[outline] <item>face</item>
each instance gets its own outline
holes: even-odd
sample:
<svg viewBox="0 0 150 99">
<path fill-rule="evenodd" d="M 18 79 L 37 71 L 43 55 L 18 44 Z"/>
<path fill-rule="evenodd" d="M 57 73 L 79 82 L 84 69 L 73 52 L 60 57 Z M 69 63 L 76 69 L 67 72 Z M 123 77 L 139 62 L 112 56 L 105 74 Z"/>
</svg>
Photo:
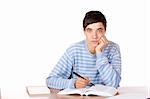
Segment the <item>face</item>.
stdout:
<svg viewBox="0 0 150 99">
<path fill-rule="evenodd" d="M 104 34 L 105 36 L 105 32 L 106 32 L 103 24 L 101 23 L 103 22 L 98 22 L 96 23 L 90 24 L 85 28 L 84 33 L 86 37 L 86 42 L 87 40 L 88 46 L 89 46 L 93 48 L 94 48 L 100 43 L 98 43 L 100 39 Z"/>
</svg>

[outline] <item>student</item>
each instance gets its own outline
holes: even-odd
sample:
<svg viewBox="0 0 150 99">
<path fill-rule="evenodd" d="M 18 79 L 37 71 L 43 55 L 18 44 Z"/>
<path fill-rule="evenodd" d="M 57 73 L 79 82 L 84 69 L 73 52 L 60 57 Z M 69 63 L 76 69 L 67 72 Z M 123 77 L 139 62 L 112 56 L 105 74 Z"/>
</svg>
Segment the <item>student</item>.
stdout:
<svg viewBox="0 0 150 99">
<path fill-rule="evenodd" d="M 46 81 L 48 88 L 53 89 L 57 89 L 59 90 L 67 88 L 82 88 L 87 87 L 91 85 L 90 83 L 107 85 L 108 86 L 118 87 L 121 79 L 121 59 L 120 50 L 118 44 L 108 40 L 105 35 L 106 33 L 106 28 L 107 22 L 105 16 L 99 11 L 90 11 L 88 12 L 87 12 L 83 20 L 83 28 L 86 39 L 76 43 L 69 47 L 62 56 L 50 74 Z M 86 79 L 84 79 L 73 74 L 73 72 L 75 72 L 83 76 Z"/>
</svg>

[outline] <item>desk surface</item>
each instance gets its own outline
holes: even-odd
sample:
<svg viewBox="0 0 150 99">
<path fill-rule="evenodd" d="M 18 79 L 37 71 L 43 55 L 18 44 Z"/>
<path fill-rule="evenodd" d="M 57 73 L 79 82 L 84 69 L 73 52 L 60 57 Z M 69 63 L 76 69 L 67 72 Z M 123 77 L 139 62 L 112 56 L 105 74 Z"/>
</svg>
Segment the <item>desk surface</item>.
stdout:
<svg viewBox="0 0 150 99">
<path fill-rule="evenodd" d="M 145 99 L 147 97 L 148 93 L 148 88 L 144 87 L 121 87 L 118 89 L 120 94 L 119 95 L 107 98 L 105 98 L 97 96 L 86 96 L 72 95 L 74 96 L 70 95 L 67 96 L 63 95 L 52 94 L 48 95 L 43 95 L 29 96 L 28 93 L 27 93 L 25 88 L 20 88 L 13 90 L 8 89 L 2 90 L 1 91 L 1 99 Z"/>
<path fill-rule="evenodd" d="M 1 88 L 0 90 L 0 99 L 1 99 Z"/>
</svg>

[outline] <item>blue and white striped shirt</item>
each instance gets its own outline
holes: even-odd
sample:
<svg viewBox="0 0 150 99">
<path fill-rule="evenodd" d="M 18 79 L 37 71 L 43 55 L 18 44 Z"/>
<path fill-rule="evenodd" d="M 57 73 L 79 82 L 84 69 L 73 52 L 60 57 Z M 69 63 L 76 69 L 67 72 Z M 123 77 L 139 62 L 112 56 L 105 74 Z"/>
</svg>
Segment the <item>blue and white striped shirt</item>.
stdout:
<svg viewBox="0 0 150 99">
<path fill-rule="evenodd" d="M 72 74 L 73 71 L 85 77 L 88 77 L 92 83 L 97 84 L 101 84 L 109 86 L 118 87 L 121 79 L 121 58 L 119 46 L 116 43 L 110 42 L 108 44 L 104 49 L 102 52 L 97 53 L 94 55 L 90 53 L 87 47 L 87 44 L 85 40 L 84 40 L 77 43 L 76 43 L 67 49 L 63 56 L 60 59 L 52 71 L 49 76 L 46 80 L 47 86 L 50 88 L 62 89 L 69 88 L 74 88 L 74 84 L 77 77 L 76 75 Z M 71 77 L 71 79 L 67 79 Z"/>
</svg>

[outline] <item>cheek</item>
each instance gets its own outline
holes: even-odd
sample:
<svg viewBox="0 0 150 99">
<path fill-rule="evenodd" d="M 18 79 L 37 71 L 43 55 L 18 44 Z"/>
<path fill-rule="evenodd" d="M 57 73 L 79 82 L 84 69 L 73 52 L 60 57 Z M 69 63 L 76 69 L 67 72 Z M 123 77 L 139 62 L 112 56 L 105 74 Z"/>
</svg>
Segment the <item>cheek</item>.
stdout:
<svg viewBox="0 0 150 99">
<path fill-rule="evenodd" d="M 99 40 L 103 35 L 104 35 L 106 34 L 102 33 L 98 35 Z"/>
<path fill-rule="evenodd" d="M 92 37 L 89 35 L 85 35 L 86 37 L 86 39 L 90 40 Z"/>
<path fill-rule="evenodd" d="M 88 40 L 90 41 L 93 40 L 92 36 L 88 36 Z"/>
</svg>

